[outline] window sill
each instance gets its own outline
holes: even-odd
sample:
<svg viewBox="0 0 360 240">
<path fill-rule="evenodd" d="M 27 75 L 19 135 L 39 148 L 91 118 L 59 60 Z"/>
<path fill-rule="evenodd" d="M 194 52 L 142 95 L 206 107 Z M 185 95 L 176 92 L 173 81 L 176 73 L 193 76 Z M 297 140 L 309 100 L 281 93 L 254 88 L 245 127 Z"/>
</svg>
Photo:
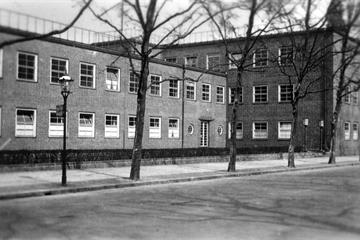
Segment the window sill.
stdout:
<svg viewBox="0 0 360 240">
<path fill-rule="evenodd" d="M 268 102 L 253 102 L 254 106 L 255 105 L 268 104 Z"/>
<path fill-rule="evenodd" d="M 92 90 L 96 90 L 96 88 L 95 87 L 91 87 L 79 86 L 80 89 L 85 89 Z"/>
<path fill-rule="evenodd" d="M 35 83 L 37 83 L 37 80 L 33 80 L 21 79 L 16 79 L 17 81 L 22 82 Z"/>
<path fill-rule="evenodd" d="M 109 92 L 120 93 L 120 90 L 117 90 L 105 89 L 106 92 Z"/>
</svg>

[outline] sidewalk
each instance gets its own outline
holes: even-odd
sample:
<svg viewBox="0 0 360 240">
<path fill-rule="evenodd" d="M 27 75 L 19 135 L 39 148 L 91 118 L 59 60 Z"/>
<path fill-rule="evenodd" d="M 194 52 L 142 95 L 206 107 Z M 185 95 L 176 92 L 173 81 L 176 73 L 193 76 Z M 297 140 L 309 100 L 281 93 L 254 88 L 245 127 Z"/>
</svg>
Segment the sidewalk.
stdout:
<svg viewBox="0 0 360 240">
<path fill-rule="evenodd" d="M 170 183 L 191 181 L 230 177 L 235 177 L 271 173 L 326 168 L 342 166 L 360 165 L 359 156 L 348 156 L 344 157 L 337 157 L 337 165 L 327 165 L 328 157 L 309 158 L 295 159 L 296 169 L 291 169 L 287 168 L 287 160 L 240 161 L 236 163 L 237 172 L 227 173 L 227 162 L 174 165 L 166 165 L 142 166 L 140 174 L 142 180 L 136 181 L 129 180 L 130 167 L 81 169 L 81 170 L 74 169 L 67 170 L 67 177 L 68 185 L 65 187 L 61 186 L 61 170 L 43 171 L 34 171 L 18 172 L 0 173 L 0 200 L 40 196 L 89 191 L 114 188 L 118 188 Z"/>
</svg>

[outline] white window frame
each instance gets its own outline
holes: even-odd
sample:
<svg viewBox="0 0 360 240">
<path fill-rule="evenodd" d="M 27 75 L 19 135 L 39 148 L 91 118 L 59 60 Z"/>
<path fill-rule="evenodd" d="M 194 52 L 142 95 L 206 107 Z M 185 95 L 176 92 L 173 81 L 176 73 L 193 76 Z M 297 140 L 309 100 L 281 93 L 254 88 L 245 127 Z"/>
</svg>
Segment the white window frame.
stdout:
<svg viewBox="0 0 360 240">
<path fill-rule="evenodd" d="M 80 62 L 79 65 L 79 87 L 84 88 L 96 89 L 95 88 L 96 86 L 95 82 L 96 84 L 96 65 L 94 64 L 82 62 Z M 85 86 L 81 85 L 81 78 L 82 76 L 89 77 L 91 76 L 89 75 L 85 75 L 81 73 L 81 67 L 82 65 L 91 66 L 93 67 L 93 71 L 92 76 L 91 75 L 93 81 L 92 82 L 92 86 Z"/>
<path fill-rule="evenodd" d="M 233 103 L 235 99 L 235 96 L 236 88 L 230 88 L 232 87 L 228 88 L 229 97 L 228 100 L 229 104 L 233 104 Z M 243 103 L 243 87 L 241 87 L 240 90 L 240 98 L 238 102 L 239 103 Z M 233 97 L 234 100 L 232 100 Z"/>
<path fill-rule="evenodd" d="M 287 140 L 291 138 L 292 125 L 291 121 L 279 121 L 278 124 L 278 139 L 285 139 Z M 286 127 L 282 127 L 282 124 L 285 125 L 289 124 L 290 126 L 290 128 Z"/>
<path fill-rule="evenodd" d="M 0 48 L 0 78 L 4 77 L 3 76 L 3 48 Z"/>
<path fill-rule="evenodd" d="M 202 83 L 201 88 L 201 100 L 205 102 L 211 102 L 211 84 L 206 83 Z M 204 90 L 204 86 L 208 86 L 208 90 L 209 88 L 208 92 L 205 92 Z M 208 100 L 204 99 L 204 96 L 208 96 Z"/>
<path fill-rule="evenodd" d="M 353 129 L 352 127 L 353 136 L 353 140 L 358 140 L 359 138 L 358 139 L 359 133 L 359 124 L 357 123 L 353 123 Z"/>
<path fill-rule="evenodd" d="M 229 69 L 236 69 L 237 67 L 237 65 L 232 62 L 235 61 L 239 61 L 242 57 L 243 56 L 242 53 L 232 53 L 228 54 L 231 56 L 231 59 L 229 57 L 228 61 L 229 59 Z M 232 58 L 233 61 L 231 61 Z"/>
<path fill-rule="evenodd" d="M 63 137 L 64 126 L 63 121 L 63 117 L 59 117 L 57 115 L 56 117 L 61 119 L 61 123 L 56 123 L 58 124 L 52 123 L 51 122 L 51 114 L 54 113 L 56 114 L 56 111 L 54 110 L 50 110 L 49 113 L 49 125 L 48 136 L 51 137 Z M 67 135 L 68 137 L 68 134 Z"/>
<path fill-rule="evenodd" d="M 162 76 L 153 74 L 149 74 L 150 90 L 149 92 L 151 96 L 156 96 L 161 97 L 162 95 Z M 156 84 L 153 84 L 152 76 L 153 77 L 158 79 L 158 81 L 156 81 Z M 153 93 L 154 88 L 156 90 L 158 90 L 158 93 Z"/>
<path fill-rule="evenodd" d="M 95 113 L 83 112 L 79 112 L 78 115 L 78 137 L 81 138 L 94 138 L 95 134 Z M 81 126 L 81 118 L 79 117 L 83 114 L 90 115 L 92 116 L 92 119 L 91 126 Z"/>
<path fill-rule="evenodd" d="M 37 82 L 38 66 L 38 55 L 30 53 L 19 51 L 17 53 L 17 61 L 16 76 L 17 80 L 33 82 Z M 19 76 L 19 55 L 22 54 L 29 55 L 34 57 L 34 72 L 33 79 L 21 78 Z"/>
<path fill-rule="evenodd" d="M 69 72 L 69 60 L 67 59 L 55 57 L 51 57 L 50 60 L 50 83 L 53 84 L 59 84 L 59 80 L 58 78 L 57 82 L 53 82 L 52 79 L 53 68 L 52 70 L 53 63 L 53 60 L 61 61 L 65 62 L 65 72 L 62 76 L 64 75 Z M 61 76 L 57 77 L 60 78 Z M 59 70 L 58 72 L 60 72 Z"/>
<path fill-rule="evenodd" d="M 156 139 L 162 138 L 161 137 L 161 117 L 150 117 L 149 120 L 149 138 Z M 158 125 L 160 126 L 152 126 L 152 121 L 150 120 L 158 120 Z"/>
<path fill-rule="evenodd" d="M 139 83 L 140 79 L 136 72 L 132 71 L 129 74 L 129 79 L 128 92 L 133 94 L 137 94 L 138 89 L 139 87 Z M 131 85 L 133 85 L 132 88 L 134 88 L 133 92 L 131 89 Z"/>
<path fill-rule="evenodd" d="M 133 138 L 135 137 L 136 121 L 136 116 L 134 115 L 129 115 L 128 118 L 128 138 Z M 133 123 L 133 125 L 130 125 L 130 123 Z M 132 119 L 131 121 L 129 120 Z"/>
<path fill-rule="evenodd" d="M 196 92 L 197 94 L 196 89 L 196 82 L 186 82 L 185 87 L 185 97 L 187 100 L 191 100 L 196 101 L 196 94 L 197 96 Z M 193 98 L 188 98 L 187 95 L 188 91 L 187 87 L 190 86 L 192 86 L 194 88 L 193 91 L 194 98 L 192 99 Z"/>
<path fill-rule="evenodd" d="M 350 140 L 351 138 L 351 126 L 350 122 L 344 122 L 344 140 Z M 348 130 L 347 128 L 348 125 Z"/>
<path fill-rule="evenodd" d="M 284 66 L 291 65 L 292 63 L 293 62 L 289 62 L 289 60 L 287 56 L 289 55 L 288 51 L 286 54 L 286 58 L 283 59 L 286 59 L 284 65 L 282 62 L 282 54 L 283 50 L 289 51 L 287 50 L 291 49 L 292 60 L 293 59 L 294 59 L 293 47 L 291 46 L 281 46 L 278 51 L 278 61 L 279 65 Z"/>
<path fill-rule="evenodd" d="M 256 85 L 258 86 L 253 86 L 253 103 L 267 103 L 268 101 L 268 86 L 266 85 Z M 255 101 L 256 99 L 256 93 L 255 89 L 258 88 L 264 88 L 262 87 L 266 87 L 266 101 Z M 261 93 L 261 97 L 263 94 L 264 93 Z"/>
<path fill-rule="evenodd" d="M 119 114 L 105 114 L 104 123 L 104 137 L 107 138 L 119 138 L 120 136 L 119 129 L 119 122 L 120 117 Z M 108 126 L 106 117 L 116 117 L 116 125 L 111 124 L 109 125 Z"/>
<path fill-rule="evenodd" d="M 36 137 L 36 129 L 37 113 L 36 109 L 22 108 L 16 108 L 15 115 L 15 136 L 18 137 Z M 18 111 L 32 111 L 33 113 L 33 117 L 32 124 L 19 124 L 18 121 Z"/>
<path fill-rule="evenodd" d="M 207 70 L 216 71 L 220 71 L 220 54 L 208 54 L 206 57 L 206 64 Z M 217 65 L 212 67 L 212 69 L 210 69 L 209 62 L 209 58 L 218 58 L 218 62 Z"/>
<path fill-rule="evenodd" d="M 219 103 L 224 104 L 225 100 L 225 87 L 221 86 L 216 86 L 216 103 Z M 221 94 L 217 91 L 220 89 L 221 89 L 222 93 Z M 221 99 L 221 101 L 218 100 Z"/>
<path fill-rule="evenodd" d="M 290 84 L 279 84 L 278 87 L 278 102 L 281 103 L 287 103 L 291 102 L 291 100 L 287 100 L 283 101 L 281 99 L 281 93 L 282 95 L 281 87 L 286 87 L 291 86 L 292 89 L 291 98 L 293 98 L 294 89 L 294 85 Z M 285 94 L 284 92 L 283 94 Z"/>
<path fill-rule="evenodd" d="M 169 80 L 169 92 L 168 96 L 171 98 L 179 98 L 180 94 L 180 89 L 179 85 L 180 85 L 178 80 Z M 176 96 L 171 96 L 171 91 L 172 89 L 175 94 L 176 92 Z M 171 87 L 172 82 L 175 82 L 176 83 L 176 87 L 172 86 Z"/>
<path fill-rule="evenodd" d="M 255 139 L 268 139 L 268 122 L 264 121 L 254 121 L 252 125 L 252 138 Z M 256 124 L 265 124 L 266 126 L 266 131 L 259 131 L 261 132 L 263 133 L 258 133 L 261 135 L 257 135 L 255 127 L 256 127 Z"/>
<path fill-rule="evenodd" d="M 121 75 L 120 68 L 107 66 L 105 70 L 105 87 L 107 91 L 111 91 L 120 92 L 120 77 Z M 117 74 L 116 72 L 117 77 L 116 81 L 115 81 L 112 79 L 108 79 L 108 69 L 110 69 L 117 70 Z M 115 84 L 114 86 L 113 84 L 115 82 L 116 82 L 116 88 L 114 89 Z"/>
<path fill-rule="evenodd" d="M 260 49 L 256 49 L 253 54 L 253 67 L 264 67 L 268 66 L 269 57 L 268 54 L 269 56 L 268 49 L 266 48 L 258 48 Z M 266 64 L 258 65 L 259 63 L 257 60 L 257 54 L 260 54 L 261 51 L 261 55 L 263 54 L 262 51 L 266 51 Z M 261 59 L 263 58 L 262 56 Z"/>
<path fill-rule="evenodd" d="M 168 125 L 168 138 L 173 139 L 178 139 L 180 136 L 180 126 L 179 124 L 180 122 L 178 118 L 169 118 Z M 170 126 L 170 121 L 176 121 L 176 127 Z"/>
</svg>

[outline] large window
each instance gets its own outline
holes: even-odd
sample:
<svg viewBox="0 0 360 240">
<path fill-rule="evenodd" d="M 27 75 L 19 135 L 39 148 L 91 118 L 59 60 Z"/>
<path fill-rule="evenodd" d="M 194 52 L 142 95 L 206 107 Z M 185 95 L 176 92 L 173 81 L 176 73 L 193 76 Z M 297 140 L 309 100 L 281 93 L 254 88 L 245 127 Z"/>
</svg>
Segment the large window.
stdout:
<svg viewBox="0 0 360 240">
<path fill-rule="evenodd" d="M 253 103 L 266 103 L 268 100 L 268 87 L 266 86 L 254 86 L 253 89 Z"/>
<path fill-rule="evenodd" d="M 220 71 L 220 55 L 218 54 L 210 54 L 208 55 L 207 56 L 207 69 L 214 71 Z"/>
<path fill-rule="evenodd" d="M 350 140 L 350 124 L 349 122 L 345 122 L 344 125 L 344 139 L 346 140 Z"/>
<path fill-rule="evenodd" d="M 161 76 L 154 75 L 150 74 L 150 83 L 151 81 L 150 93 L 151 95 L 160 96 L 161 96 Z"/>
<path fill-rule="evenodd" d="M 268 126 L 267 122 L 254 122 L 253 125 L 253 139 L 267 139 L 268 137 Z"/>
<path fill-rule="evenodd" d="M 149 134 L 149 138 L 161 138 L 161 118 L 155 117 L 150 117 Z"/>
<path fill-rule="evenodd" d="M 236 139 L 243 139 L 243 123 L 241 122 L 237 122 L 236 125 Z M 228 138 L 231 139 L 231 122 L 229 122 L 228 127 L 229 125 L 228 130 L 229 130 L 228 134 Z"/>
<path fill-rule="evenodd" d="M 229 88 L 229 104 L 233 104 L 235 99 L 236 88 Z M 242 103 L 243 102 L 243 98 L 242 94 L 243 96 L 242 92 L 243 88 L 241 86 L 240 90 L 238 103 Z"/>
<path fill-rule="evenodd" d="M 291 135 L 291 126 L 292 126 L 291 122 L 279 122 L 278 125 L 278 138 L 281 139 L 290 139 Z"/>
<path fill-rule="evenodd" d="M 209 84 L 202 84 L 202 100 L 207 102 L 211 102 L 211 85 Z"/>
<path fill-rule="evenodd" d="M 95 65 L 91 64 L 84 63 L 80 63 L 80 86 L 83 87 L 91 88 L 95 88 Z"/>
<path fill-rule="evenodd" d="M 51 58 L 51 71 L 50 82 L 53 83 L 59 83 L 59 78 L 67 74 L 68 72 L 68 60 L 57 58 Z"/>
<path fill-rule="evenodd" d="M 95 127 L 95 114 L 93 113 L 79 113 L 79 119 L 78 132 L 78 136 L 81 137 L 94 137 Z"/>
<path fill-rule="evenodd" d="M 197 67 L 197 58 L 196 56 L 192 56 L 190 57 L 185 57 L 185 65 L 191 67 Z"/>
<path fill-rule="evenodd" d="M 15 126 L 16 124 L 15 132 L 15 136 L 20 137 L 35 137 L 36 135 L 36 110 L 28 109 L 16 109 L 16 121 Z"/>
<path fill-rule="evenodd" d="M 63 137 L 64 125 L 63 117 L 59 116 L 57 116 L 56 111 L 50 111 L 49 114 L 49 137 Z"/>
<path fill-rule="evenodd" d="M 128 138 L 134 138 L 135 136 L 136 121 L 136 117 L 134 116 L 129 116 L 128 119 Z"/>
<path fill-rule="evenodd" d="M 292 64 L 293 60 L 293 48 L 290 46 L 283 46 L 279 48 L 279 64 L 282 65 L 288 65 Z"/>
<path fill-rule="evenodd" d="M 119 138 L 119 115 L 109 114 L 105 114 L 105 137 L 108 138 Z"/>
<path fill-rule="evenodd" d="M 216 102 L 219 103 L 224 103 L 224 94 L 225 88 L 221 86 L 217 86 L 216 89 Z"/>
<path fill-rule="evenodd" d="M 293 95 L 293 85 L 279 85 L 278 90 L 279 94 L 278 97 L 278 101 L 281 102 L 291 102 Z"/>
<path fill-rule="evenodd" d="M 358 123 L 353 123 L 353 140 L 358 140 L 358 133 L 359 135 L 358 128 Z"/>
<path fill-rule="evenodd" d="M 18 58 L 17 75 L 17 79 L 22 80 L 32 81 L 36 82 L 37 80 L 37 55 L 22 52 L 18 52 Z"/>
<path fill-rule="evenodd" d="M 179 119 L 174 118 L 170 118 L 169 120 L 168 131 L 168 138 L 179 138 Z"/>
<path fill-rule="evenodd" d="M 129 93 L 137 93 L 139 84 L 139 78 L 138 74 L 134 72 L 130 72 L 129 85 Z"/>
<path fill-rule="evenodd" d="M 266 49 L 258 49 L 254 52 L 253 59 L 253 65 L 254 67 L 258 67 L 267 66 L 268 64 L 268 50 Z"/>
<path fill-rule="evenodd" d="M 106 88 L 107 90 L 116 91 L 120 91 L 120 69 L 111 67 L 106 67 Z"/>
<path fill-rule="evenodd" d="M 179 82 L 176 80 L 169 80 L 169 97 L 173 97 L 178 98 L 179 96 Z"/>
<path fill-rule="evenodd" d="M 192 100 L 196 100 L 196 83 L 194 82 L 186 82 L 186 99 Z"/>
</svg>

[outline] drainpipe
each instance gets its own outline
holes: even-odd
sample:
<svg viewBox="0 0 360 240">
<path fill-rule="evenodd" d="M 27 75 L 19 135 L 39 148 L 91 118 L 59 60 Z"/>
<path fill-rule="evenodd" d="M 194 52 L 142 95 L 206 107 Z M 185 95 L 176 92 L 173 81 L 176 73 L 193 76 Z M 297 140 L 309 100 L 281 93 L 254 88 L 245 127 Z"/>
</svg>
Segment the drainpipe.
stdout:
<svg viewBox="0 0 360 240">
<path fill-rule="evenodd" d="M 185 64 L 183 64 L 182 67 L 182 122 L 181 120 L 182 124 L 182 129 L 181 133 L 182 131 L 181 143 L 181 147 L 183 150 L 184 146 L 184 107 L 185 103 L 184 99 L 185 87 Z"/>
</svg>

